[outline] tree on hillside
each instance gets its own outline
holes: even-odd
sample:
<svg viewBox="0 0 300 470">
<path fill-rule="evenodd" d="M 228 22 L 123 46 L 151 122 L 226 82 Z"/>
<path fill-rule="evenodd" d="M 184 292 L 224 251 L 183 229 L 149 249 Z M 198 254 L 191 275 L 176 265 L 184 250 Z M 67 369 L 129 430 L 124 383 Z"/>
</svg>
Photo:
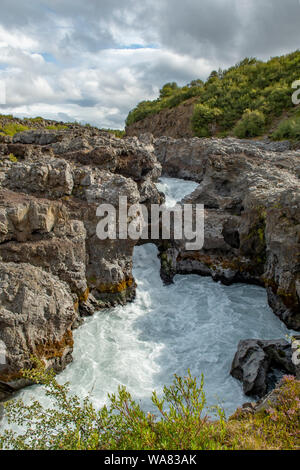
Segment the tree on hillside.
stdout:
<svg viewBox="0 0 300 470">
<path fill-rule="evenodd" d="M 165 98 L 171 96 L 178 88 L 178 86 L 176 82 L 169 82 L 164 85 L 160 91 L 160 98 Z"/>
</svg>

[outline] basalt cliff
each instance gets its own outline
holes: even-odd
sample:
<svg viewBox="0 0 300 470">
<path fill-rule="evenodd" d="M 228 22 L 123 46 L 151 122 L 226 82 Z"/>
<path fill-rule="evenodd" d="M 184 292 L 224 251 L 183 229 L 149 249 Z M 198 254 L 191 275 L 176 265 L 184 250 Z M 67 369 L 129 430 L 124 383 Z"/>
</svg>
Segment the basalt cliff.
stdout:
<svg viewBox="0 0 300 470">
<path fill-rule="evenodd" d="M 175 177 L 190 179 L 199 182 L 199 186 L 191 195 L 186 197 L 183 202 L 194 204 L 205 204 L 205 237 L 203 249 L 196 251 L 185 251 L 185 241 L 161 242 L 162 275 L 168 282 L 175 273 L 195 273 L 212 276 L 216 280 L 229 285 L 234 282 L 253 283 L 264 286 L 267 290 L 269 303 L 273 310 L 288 327 L 296 330 L 300 330 L 300 152 L 289 150 L 288 142 L 278 143 L 243 141 L 232 139 L 175 139 L 163 137 L 154 140 L 156 154 L 163 167 L 163 174 Z"/>
<path fill-rule="evenodd" d="M 182 202 L 205 204 L 205 241 L 202 250 L 186 251 L 185 240 L 156 240 L 160 253 L 162 278 L 169 283 L 176 273 L 195 273 L 212 276 L 214 280 L 229 284 L 235 282 L 255 283 L 267 288 L 269 303 L 274 312 L 289 328 L 300 329 L 300 152 L 290 150 L 288 143 L 249 142 L 232 139 L 175 139 L 168 137 L 155 138 L 150 134 L 120 139 L 99 130 L 80 127 L 58 131 L 39 129 L 16 134 L 13 138 L 1 136 L 0 149 L 0 339 L 6 350 L 6 362 L 0 366 L 0 398 L 16 388 L 24 385 L 20 377 L 21 368 L 32 366 L 32 357 L 36 356 L 59 372 L 72 360 L 73 331 L 87 315 L 92 315 L 95 310 L 125 303 L 135 296 L 135 281 L 132 275 L 132 253 L 137 240 L 100 240 L 95 233 L 98 220 L 96 210 L 100 203 L 112 204 L 117 210 L 120 196 L 126 196 L 128 203 L 161 204 L 165 198 L 157 189 L 155 183 L 161 174 L 197 181 L 200 186 Z"/>
<path fill-rule="evenodd" d="M 126 127 L 126 136 L 139 136 L 145 133 L 150 133 L 155 137 L 165 136 L 175 138 L 190 138 L 194 136 L 194 133 L 191 122 L 195 104 L 198 99 L 192 98 L 171 109 L 167 108 L 162 110 L 158 113 L 148 116 L 141 120 L 139 120 Z"/>
<path fill-rule="evenodd" d="M 112 204 L 117 210 L 120 196 L 127 196 L 128 205 L 136 203 L 162 203 L 162 197 L 154 184 L 161 172 L 161 166 L 157 160 L 152 146 L 134 138 L 123 140 L 94 129 L 74 129 L 59 131 L 34 130 L 17 134 L 13 138 L 3 137 L 0 146 L 0 343 L 4 348 L 5 362 L 0 365 L 0 380 L 3 392 L 23 385 L 19 370 L 32 366 L 32 356 L 42 359 L 47 366 L 60 372 L 72 359 L 73 337 L 72 330 L 82 322 L 82 317 L 93 314 L 96 309 L 122 304 L 135 297 L 135 282 L 132 275 L 132 253 L 136 240 L 100 240 L 95 233 L 99 218 L 95 213 L 100 204 Z"/>
</svg>

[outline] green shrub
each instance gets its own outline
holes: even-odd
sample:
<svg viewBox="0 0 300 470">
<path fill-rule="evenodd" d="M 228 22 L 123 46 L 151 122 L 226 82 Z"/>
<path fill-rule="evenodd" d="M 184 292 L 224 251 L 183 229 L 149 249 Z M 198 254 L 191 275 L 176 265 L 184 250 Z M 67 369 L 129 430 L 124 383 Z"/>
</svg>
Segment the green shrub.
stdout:
<svg viewBox="0 0 300 470">
<path fill-rule="evenodd" d="M 0 114 L 0 119 L 4 119 L 3 118 L 7 120 L 11 120 L 14 119 L 13 115 L 9 114 L 10 115 L 6 115 Z"/>
<path fill-rule="evenodd" d="M 34 118 L 27 118 L 27 120 L 34 123 L 35 122 L 43 122 L 44 120 L 45 119 L 39 116 L 38 116 Z"/>
<path fill-rule="evenodd" d="M 291 88 L 290 84 L 285 83 L 279 84 L 273 84 L 265 89 L 263 94 L 265 99 L 265 107 L 264 105 L 265 112 L 275 116 L 280 116 L 283 110 L 287 109 L 291 107 Z"/>
<path fill-rule="evenodd" d="M 143 101 L 137 105 L 138 106 L 131 111 L 130 111 L 126 120 L 126 126 L 129 126 L 136 122 L 141 120 L 151 115 L 156 114 L 162 109 L 163 109 L 163 103 L 159 100 L 155 100 L 157 101 Z"/>
<path fill-rule="evenodd" d="M 172 108 L 177 106 L 181 103 L 191 98 L 198 96 L 200 96 L 202 92 L 202 86 L 198 86 L 194 85 L 195 86 L 186 86 L 177 90 L 163 103 L 163 107 L 166 108 Z"/>
<path fill-rule="evenodd" d="M 125 135 L 125 130 L 112 129 L 106 128 L 102 128 L 104 129 L 100 129 L 106 132 L 110 133 L 119 138 L 123 138 Z"/>
<path fill-rule="evenodd" d="M 264 133 L 266 120 L 264 114 L 257 110 L 252 111 L 247 109 L 243 115 L 241 119 L 237 124 L 234 129 L 234 135 L 239 138 L 248 138 L 260 136 Z"/>
<path fill-rule="evenodd" d="M 76 396 L 69 395 L 68 385 L 59 385 L 55 379 L 53 371 L 46 372 L 42 369 L 42 365 L 38 362 L 38 368 L 31 371 L 25 371 L 24 377 L 45 385 L 47 396 L 52 398 L 55 407 L 48 409 L 44 409 L 39 402 L 35 401 L 29 405 L 25 405 L 21 400 L 8 402 L 5 407 L 9 423 L 13 423 L 25 427 L 25 432 L 20 435 L 7 430 L 0 436 L 0 448 L 28 449 L 71 449 L 76 450 L 91 449 L 179 449 L 198 448 L 202 449 L 221 448 L 216 438 L 222 434 L 222 428 L 214 430 L 211 426 L 206 426 L 207 418 L 202 416 L 205 404 L 205 396 L 203 390 L 203 378 L 199 388 L 195 379 L 191 377 L 190 372 L 186 378 L 175 377 L 172 386 L 164 388 L 164 395 L 161 400 L 153 392 L 152 401 L 160 416 L 159 420 L 152 414 L 146 414 L 132 398 L 129 392 L 123 387 L 119 387 L 118 394 L 109 395 L 110 403 L 99 411 L 95 410 L 89 399 L 81 400 Z M 223 414 L 220 410 L 220 417 L 223 424 Z"/>
<path fill-rule="evenodd" d="M 282 140 L 287 139 L 292 140 L 296 140 L 296 141 L 300 140 L 300 116 L 293 118 L 282 121 L 277 128 L 270 137 L 274 140 Z"/>
<path fill-rule="evenodd" d="M 53 124 L 55 125 L 50 125 L 46 126 L 46 129 L 49 130 L 63 130 L 68 129 L 68 126 L 67 125 L 57 124 Z"/>
<path fill-rule="evenodd" d="M 192 127 L 194 132 L 196 136 L 201 137 L 207 137 L 213 134 L 212 127 L 216 122 L 219 116 L 221 116 L 222 112 L 219 108 L 212 108 L 205 104 L 196 104 L 194 108 L 192 119 Z"/>
<path fill-rule="evenodd" d="M 178 90 L 178 86 L 176 82 L 170 82 L 166 84 L 165 84 L 160 91 L 160 98 L 165 98 L 171 96 L 174 92 Z"/>
<path fill-rule="evenodd" d="M 36 361 L 36 368 L 30 371 L 24 371 L 24 377 L 45 386 L 46 394 L 52 401 L 53 407 L 46 409 L 36 400 L 27 405 L 20 400 L 13 400 L 4 404 L 8 423 L 20 425 L 23 430 L 18 433 L 5 429 L 0 436 L 0 449 L 37 450 L 45 449 L 52 450 L 166 450 L 267 449 L 295 449 L 300 444 L 298 431 L 300 415 L 299 401 L 300 391 L 300 381 L 296 381 L 294 377 L 285 377 L 277 393 L 277 400 L 266 410 L 254 415 L 249 415 L 240 408 L 227 422 L 221 409 L 215 408 L 218 420 L 212 421 L 204 414 L 205 396 L 203 389 L 203 376 L 199 386 L 189 371 L 187 376 L 182 378 L 175 375 L 172 386 L 164 387 L 162 400 L 153 392 L 152 401 L 157 411 L 157 416 L 143 411 L 124 387 L 119 387 L 118 393 L 109 395 L 109 404 L 97 411 L 88 398 L 81 400 L 78 396 L 70 395 L 68 384 L 60 385 L 56 380 L 53 371 L 45 371 L 41 362 Z"/>
<path fill-rule="evenodd" d="M 19 162 L 18 161 L 18 160 L 16 156 L 12 153 L 10 153 L 9 158 L 9 160 L 13 163 Z"/>
<path fill-rule="evenodd" d="M 22 132 L 29 130 L 29 127 L 16 123 L 11 123 L 6 125 L 2 128 L 2 129 L 5 134 L 8 135 L 13 136 L 17 133 Z"/>
</svg>

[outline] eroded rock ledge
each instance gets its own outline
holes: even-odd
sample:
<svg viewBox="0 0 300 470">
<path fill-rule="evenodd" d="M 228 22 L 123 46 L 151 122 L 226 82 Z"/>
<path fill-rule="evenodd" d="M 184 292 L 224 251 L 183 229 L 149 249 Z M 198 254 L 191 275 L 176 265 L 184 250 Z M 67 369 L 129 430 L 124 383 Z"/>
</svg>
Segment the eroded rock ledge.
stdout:
<svg viewBox="0 0 300 470">
<path fill-rule="evenodd" d="M 161 243 L 161 273 L 166 282 L 171 282 L 175 273 L 195 273 L 212 276 L 214 280 L 229 284 L 236 282 L 254 283 L 266 287 L 271 308 L 289 328 L 300 330 L 300 151 L 291 151 L 287 142 L 278 143 L 243 141 L 232 139 L 176 139 L 162 137 L 154 140 L 156 154 L 163 167 L 163 174 L 167 176 L 189 179 L 199 183 L 198 188 L 183 202 L 205 204 L 205 240 L 203 249 L 195 251 L 186 251 L 184 242 L 175 240 Z"/>
<path fill-rule="evenodd" d="M 275 340 L 262 340 L 249 339 L 240 341 L 231 368 L 231 375 L 242 382 L 244 393 L 251 396 L 261 398 L 272 389 L 278 380 L 279 374 L 296 375 L 296 366 L 293 362 L 292 357 L 292 351 L 291 344 L 287 341 L 283 339 Z"/>
<path fill-rule="evenodd" d="M 6 364 L 0 364 L 0 399 L 12 390 L 23 385 L 20 379 L 20 369 L 32 366 L 32 355 L 41 359 L 49 366 L 60 372 L 70 360 L 73 346 L 72 330 L 80 323 L 83 316 L 90 315 L 97 309 L 122 304 L 135 298 L 135 282 L 132 275 L 132 252 L 136 242 L 132 240 L 99 240 L 95 233 L 99 219 L 96 215 L 96 209 L 100 203 L 110 203 L 118 210 L 119 196 L 127 196 L 128 204 L 153 202 L 162 203 L 162 198 L 154 183 L 161 174 L 161 166 L 156 159 L 151 142 L 131 138 L 122 140 L 95 129 L 76 128 L 62 131 L 49 131 L 37 130 L 16 134 L 13 139 L 6 138 L 0 145 L 0 339 L 6 350 Z"/>
</svg>

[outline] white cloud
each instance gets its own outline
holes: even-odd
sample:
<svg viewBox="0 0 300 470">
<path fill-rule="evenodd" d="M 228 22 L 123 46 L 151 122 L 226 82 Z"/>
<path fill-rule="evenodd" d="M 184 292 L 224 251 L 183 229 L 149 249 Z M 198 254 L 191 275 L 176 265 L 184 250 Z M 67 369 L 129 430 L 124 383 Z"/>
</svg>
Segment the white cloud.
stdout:
<svg viewBox="0 0 300 470">
<path fill-rule="evenodd" d="M 20 48 L 20 44 L 23 51 L 33 50 L 38 48 L 38 41 L 26 34 L 25 34 L 17 30 L 9 30 L 5 28 L 0 24 L 0 48 L 5 47 Z"/>
<path fill-rule="evenodd" d="M 299 19 L 300 9 L 298 0 L 273 0 L 196 0 L 145 0 L 141 2 L 134 0 L 90 0 L 86 3 L 79 0 L 37 0 L 33 3 L 20 0 L 2 0 L 0 23 L 0 80 L 7 80 L 7 107 L 1 106 L 1 111 L 21 115 L 43 115 L 47 117 L 86 121 L 104 127 L 122 127 L 129 110 L 142 100 L 155 98 L 160 87 L 168 81 L 177 81 L 180 85 L 196 78 L 205 79 L 213 69 L 228 67 L 247 55 L 264 57 L 290 51 L 299 43 Z"/>
</svg>

